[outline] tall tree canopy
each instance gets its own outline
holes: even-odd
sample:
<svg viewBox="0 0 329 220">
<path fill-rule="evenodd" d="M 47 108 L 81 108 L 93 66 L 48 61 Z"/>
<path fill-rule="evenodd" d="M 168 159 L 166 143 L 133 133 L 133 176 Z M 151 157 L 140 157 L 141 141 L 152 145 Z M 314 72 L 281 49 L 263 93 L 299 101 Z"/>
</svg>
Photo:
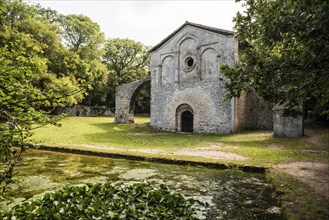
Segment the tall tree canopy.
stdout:
<svg viewBox="0 0 329 220">
<path fill-rule="evenodd" d="M 72 14 L 70 15 L 62 16 L 59 18 L 62 31 L 61 35 L 63 39 L 65 44 L 67 45 L 70 50 L 78 53 L 82 59 L 91 59 L 98 58 L 104 53 L 101 49 L 101 45 L 105 42 L 104 34 L 100 30 L 100 28 L 98 24 L 94 22 L 88 17 L 83 15 L 78 15 Z"/>
<path fill-rule="evenodd" d="M 94 93 L 88 98 L 91 104 L 90 98 L 95 102 L 102 103 L 111 107 L 114 107 L 115 103 L 115 88 L 120 85 L 138 80 L 143 79 L 149 76 L 149 69 L 150 57 L 148 52 L 149 48 L 141 43 L 128 39 L 120 39 L 111 39 L 106 41 L 104 47 L 105 53 L 102 58 L 103 60 L 103 64 L 106 65 L 108 72 L 108 77 L 107 86 L 99 87 L 98 93 Z M 138 100 L 136 104 L 136 108 L 139 109 L 144 105 L 150 105 L 145 101 L 149 99 L 149 95 L 147 91 L 143 90 L 141 91 L 143 100 Z"/>
<path fill-rule="evenodd" d="M 60 35 L 63 40 L 63 42 L 68 48 L 70 52 L 79 56 L 80 61 L 80 66 L 82 66 L 82 70 L 81 73 L 85 73 L 84 79 L 91 82 L 91 87 L 86 91 L 90 94 L 85 102 L 90 105 L 95 104 L 97 105 L 98 103 L 94 103 L 90 101 L 90 97 L 95 97 L 95 94 L 98 94 L 100 89 L 106 89 L 107 75 L 107 70 L 105 65 L 101 63 L 101 58 L 104 53 L 103 46 L 105 41 L 104 34 L 100 30 L 100 28 L 98 24 L 92 21 L 89 17 L 82 15 L 69 15 L 65 16 L 61 15 L 58 20 L 61 28 L 61 33 Z"/>
<path fill-rule="evenodd" d="M 0 132 L 0 199 L 7 186 L 11 183 L 15 165 L 20 162 L 22 153 L 28 149 L 32 129 L 49 124 L 56 124 L 60 117 L 54 117 L 49 114 L 55 107 L 60 106 L 75 104 L 83 99 L 85 90 L 91 87 L 97 78 L 106 72 L 105 67 L 100 61 L 100 54 L 83 56 L 79 51 L 75 51 L 63 44 L 60 37 L 61 32 L 59 18 L 56 12 L 28 4 L 18 0 L 0 1 Z M 83 45 L 86 52 L 89 45 Z"/>
<path fill-rule="evenodd" d="M 298 1 L 288 0 L 244 0 L 243 5 L 245 9 L 243 13 L 238 13 L 234 19 L 235 25 L 236 36 L 243 47 L 239 61 L 235 67 L 221 66 L 222 70 L 231 81 L 227 86 L 232 96 L 239 96 L 241 92 L 253 90 L 261 97 L 265 100 L 275 104 L 286 104 L 288 109 L 292 109 L 301 102 L 311 102 L 319 108 L 321 114 L 329 119 L 329 2 L 321 0 L 302 0 Z"/>
</svg>

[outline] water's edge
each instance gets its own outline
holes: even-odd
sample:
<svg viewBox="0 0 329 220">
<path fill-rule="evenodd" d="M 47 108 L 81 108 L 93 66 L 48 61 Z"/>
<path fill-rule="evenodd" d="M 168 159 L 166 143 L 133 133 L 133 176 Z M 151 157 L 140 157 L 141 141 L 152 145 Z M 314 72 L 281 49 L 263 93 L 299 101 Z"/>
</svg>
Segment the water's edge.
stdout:
<svg viewBox="0 0 329 220">
<path fill-rule="evenodd" d="M 260 173 L 264 173 L 270 169 L 265 167 L 259 166 L 245 165 L 233 164 L 229 164 L 209 162 L 203 162 L 175 159 L 163 158 L 153 157 L 130 155 L 118 153 L 102 152 L 98 152 L 90 150 L 82 149 L 74 149 L 67 147 L 58 147 L 52 146 L 40 145 L 39 147 L 33 149 L 39 150 L 43 150 L 57 152 L 77 154 L 82 155 L 86 155 L 104 157 L 109 158 L 126 159 L 140 161 L 157 162 L 166 164 L 187 165 L 196 166 L 200 166 L 208 168 L 227 169 L 237 169 L 245 172 Z"/>
<path fill-rule="evenodd" d="M 114 183 L 119 182 L 143 182 L 157 185 L 164 184 L 174 191 L 182 193 L 187 198 L 192 198 L 205 202 L 209 205 L 203 213 L 203 217 L 210 220 L 219 219 L 243 219 L 254 220 L 261 219 L 282 220 L 281 209 L 273 190 L 273 185 L 269 182 L 267 177 L 268 173 L 258 173 L 246 172 L 233 166 L 219 165 L 212 163 L 193 163 L 189 161 L 161 160 L 162 164 L 157 160 L 150 161 L 150 159 L 136 156 L 128 158 L 121 155 L 115 155 L 84 151 L 62 149 L 62 152 L 58 152 L 58 148 L 46 150 L 41 148 L 37 150 L 32 149 L 24 156 L 23 163 L 17 167 L 18 174 L 16 178 L 18 185 L 13 185 L 10 193 L 15 203 L 4 206 L 0 203 L 0 208 L 8 209 L 14 205 L 41 197 L 46 193 L 70 185 L 104 182 L 109 181 Z M 109 158 L 109 156 L 115 156 L 118 158 Z"/>
</svg>

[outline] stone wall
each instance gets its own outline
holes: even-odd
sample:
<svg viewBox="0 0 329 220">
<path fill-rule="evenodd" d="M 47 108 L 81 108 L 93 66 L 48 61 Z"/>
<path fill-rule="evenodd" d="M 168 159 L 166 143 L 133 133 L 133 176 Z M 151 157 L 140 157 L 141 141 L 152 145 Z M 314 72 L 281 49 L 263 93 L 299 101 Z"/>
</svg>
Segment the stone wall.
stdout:
<svg viewBox="0 0 329 220">
<path fill-rule="evenodd" d="M 252 93 L 244 94 L 239 97 L 240 98 L 235 98 L 235 106 L 234 104 L 235 118 L 234 123 L 235 131 L 250 130 L 265 129 L 269 130 L 273 128 L 273 113 L 272 109 L 270 105 L 260 100 L 256 95 Z"/>
<path fill-rule="evenodd" d="M 193 132 L 198 133 L 229 133 L 233 132 L 234 114 L 233 110 L 234 106 L 233 101 L 228 101 L 223 98 L 227 92 L 224 87 L 226 80 L 220 72 L 220 65 L 223 64 L 233 65 L 237 55 L 238 47 L 238 43 L 232 34 L 224 34 L 216 33 L 211 30 L 204 29 L 192 26 L 186 25 L 159 48 L 151 53 L 151 119 L 150 123 L 153 128 L 174 131 L 180 131 L 180 114 L 179 107 L 183 105 L 190 106 L 193 112 Z"/>
<path fill-rule="evenodd" d="M 116 107 L 115 114 L 115 123 L 134 123 L 134 107 L 136 98 L 139 92 L 143 85 L 150 82 L 150 78 L 145 78 L 147 79 L 140 80 L 130 83 L 119 86 L 116 89 L 116 96 L 115 103 Z"/>
<path fill-rule="evenodd" d="M 304 123 L 303 116 L 291 117 L 285 117 L 284 118 L 283 113 L 285 106 L 283 105 L 279 105 L 281 106 L 275 106 L 274 110 L 273 119 L 274 124 L 273 128 L 273 132 L 274 136 L 283 137 L 288 137 L 292 138 L 301 137 L 304 135 Z M 303 110 L 301 106 L 298 106 L 299 110 Z"/>
<path fill-rule="evenodd" d="M 114 116 L 110 109 L 105 106 L 84 106 L 76 105 L 78 106 L 66 107 L 60 107 L 55 109 L 54 114 L 65 114 L 69 116 Z"/>
<path fill-rule="evenodd" d="M 207 82 L 201 82 L 197 84 L 186 84 L 156 87 L 157 88 L 152 88 L 152 94 L 162 94 L 152 96 L 151 101 L 151 125 L 153 128 L 171 131 L 180 131 L 179 122 L 179 115 L 177 115 L 177 110 L 180 106 L 185 104 L 191 106 L 194 113 L 194 123 L 193 127 L 195 133 L 228 133 L 232 132 L 232 117 L 231 119 L 232 103 L 229 101 L 225 101 L 224 98 L 225 93 L 220 85 L 224 85 L 218 81 L 213 82 L 211 81 Z"/>
</svg>

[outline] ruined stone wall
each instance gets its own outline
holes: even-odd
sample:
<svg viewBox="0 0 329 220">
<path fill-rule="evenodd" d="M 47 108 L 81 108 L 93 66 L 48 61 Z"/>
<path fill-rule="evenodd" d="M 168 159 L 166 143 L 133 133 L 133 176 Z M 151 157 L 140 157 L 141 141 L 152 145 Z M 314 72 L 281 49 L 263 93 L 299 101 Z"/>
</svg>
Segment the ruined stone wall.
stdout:
<svg viewBox="0 0 329 220">
<path fill-rule="evenodd" d="M 150 124 L 154 128 L 172 131 L 179 131 L 179 115 L 177 115 L 177 109 L 182 105 L 187 104 L 192 108 L 194 115 L 193 131 L 197 133 L 228 133 L 233 132 L 234 126 L 234 105 L 233 101 L 227 101 L 223 99 L 227 92 L 224 87 L 226 80 L 220 72 L 220 64 L 224 64 L 233 65 L 237 55 L 238 45 L 237 40 L 232 36 L 226 36 L 193 27 L 186 26 L 159 49 L 151 54 L 151 120 Z"/>
<path fill-rule="evenodd" d="M 303 116 L 291 117 L 287 117 L 283 116 L 284 108 L 285 110 L 285 105 L 278 105 L 274 107 L 273 112 L 274 110 L 273 119 L 274 124 L 273 127 L 273 132 L 274 136 L 294 138 L 301 137 L 304 135 L 304 121 Z M 298 106 L 296 109 L 302 111 L 302 105 Z"/>
<path fill-rule="evenodd" d="M 61 107 L 56 108 L 53 114 L 59 115 L 60 114 L 65 114 L 69 116 L 88 116 L 86 117 L 93 116 L 112 116 L 114 115 L 112 111 L 111 113 L 111 110 L 105 106 L 86 106 L 79 105 L 75 106 Z"/>
<path fill-rule="evenodd" d="M 273 129 L 273 114 L 272 109 L 270 105 L 260 100 L 256 95 L 252 93 L 247 93 L 249 94 L 244 94 L 234 100 L 235 104 L 235 119 L 234 121 L 235 131 L 249 130 L 266 129 Z"/>
<path fill-rule="evenodd" d="M 248 130 L 261 129 L 273 129 L 273 116 L 272 107 L 267 103 L 258 98 L 255 94 L 251 93 L 247 93 L 247 101 L 248 99 L 247 106 L 248 110 L 247 117 L 246 129 Z"/>
<path fill-rule="evenodd" d="M 140 80 L 130 83 L 119 86 L 116 89 L 116 94 L 115 103 L 116 107 L 115 114 L 115 123 L 134 123 L 134 108 L 135 100 L 140 90 L 143 85 L 150 82 L 150 78 L 145 78 L 147 79 Z"/>
<path fill-rule="evenodd" d="M 239 98 L 235 97 L 234 100 L 234 132 L 237 132 L 242 131 L 246 129 L 246 125 L 247 121 L 246 118 L 247 112 L 246 107 L 247 109 L 247 104 L 246 95 L 244 94 L 245 95 L 241 95 Z"/>
</svg>

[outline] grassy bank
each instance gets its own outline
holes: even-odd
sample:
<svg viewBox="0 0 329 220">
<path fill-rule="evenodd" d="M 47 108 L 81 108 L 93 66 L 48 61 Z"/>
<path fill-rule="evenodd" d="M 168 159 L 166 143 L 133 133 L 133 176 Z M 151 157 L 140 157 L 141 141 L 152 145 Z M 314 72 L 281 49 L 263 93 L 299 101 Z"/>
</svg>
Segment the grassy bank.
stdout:
<svg viewBox="0 0 329 220">
<path fill-rule="evenodd" d="M 149 118 L 136 118 L 136 124 L 113 124 L 113 118 L 107 117 L 86 118 L 80 117 L 69 117 L 62 121 L 62 127 L 49 126 L 41 129 L 38 129 L 33 138 L 39 143 L 44 145 L 92 150 L 102 152 L 120 153 L 144 156 L 201 161 L 206 161 L 222 163 L 227 163 L 246 164 L 264 166 L 270 166 L 274 164 L 285 163 L 297 161 L 317 161 L 329 163 L 328 155 L 321 152 L 317 153 L 314 148 L 311 137 L 307 135 L 300 139 L 277 138 L 273 137 L 271 131 L 252 131 L 236 134 L 223 135 L 203 134 L 179 134 L 168 132 L 152 130 L 149 126 Z M 201 150 L 209 147 L 222 152 L 240 155 L 246 158 L 243 160 L 238 160 L 229 157 L 223 158 L 209 158 L 194 156 L 188 156 L 174 153 L 183 150 Z M 329 142 L 329 129 L 321 130 L 319 136 L 321 140 Z"/>
<path fill-rule="evenodd" d="M 38 142 L 43 145 L 95 151 L 100 152 L 123 154 L 154 158 L 162 158 L 174 160 L 182 160 L 226 164 L 263 166 L 271 168 L 268 178 L 275 188 L 284 214 L 288 219 L 329 219 L 328 199 L 322 196 L 307 184 L 279 169 L 278 166 L 283 164 L 304 163 L 312 163 L 329 164 L 329 128 L 320 127 L 306 127 L 305 136 L 299 139 L 279 138 L 273 137 L 271 131 L 251 131 L 235 134 L 224 135 L 204 134 L 180 134 L 154 130 L 149 128 L 149 118 L 135 118 L 136 124 L 114 124 L 111 117 L 86 118 L 80 117 L 70 117 L 63 120 L 61 128 L 50 126 L 38 129 L 33 137 Z M 214 158 L 196 154 L 188 155 L 187 152 L 201 152 L 206 151 L 225 153 L 225 157 Z M 237 159 L 234 155 L 240 155 L 243 159 Z"/>
<path fill-rule="evenodd" d="M 267 176 L 269 182 L 273 184 L 275 193 L 275 197 L 279 200 L 283 216 L 290 220 L 298 220 L 302 219 L 309 220 L 329 220 L 329 213 L 328 200 L 318 194 L 313 188 L 290 175 L 281 171 L 273 168 Z"/>
</svg>

